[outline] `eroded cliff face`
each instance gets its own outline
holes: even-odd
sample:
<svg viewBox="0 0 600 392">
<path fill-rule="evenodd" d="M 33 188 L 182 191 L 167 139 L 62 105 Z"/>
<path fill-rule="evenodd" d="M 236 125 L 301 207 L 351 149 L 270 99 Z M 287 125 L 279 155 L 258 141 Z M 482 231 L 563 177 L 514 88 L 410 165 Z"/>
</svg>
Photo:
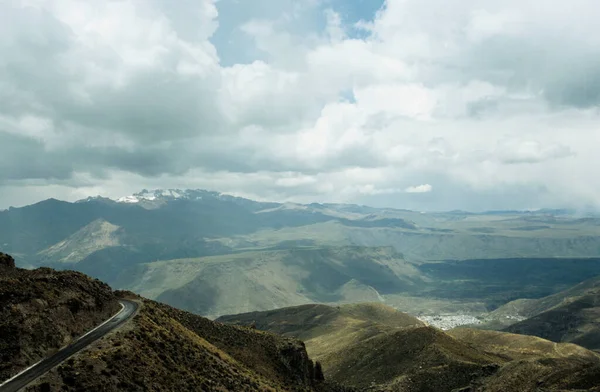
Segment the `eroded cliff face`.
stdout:
<svg viewBox="0 0 600 392">
<path fill-rule="evenodd" d="M 4 380 L 68 344 L 75 338 L 85 333 L 113 315 L 120 309 L 119 302 L 108 285 L 80 273 L 69 271 L 56 271 L 46 268 L 31 270 L 14 268 L 14 261 L 12 257 L 2 254 L 0 258 L 0 320 L 0 380 Z"/>
</svg>

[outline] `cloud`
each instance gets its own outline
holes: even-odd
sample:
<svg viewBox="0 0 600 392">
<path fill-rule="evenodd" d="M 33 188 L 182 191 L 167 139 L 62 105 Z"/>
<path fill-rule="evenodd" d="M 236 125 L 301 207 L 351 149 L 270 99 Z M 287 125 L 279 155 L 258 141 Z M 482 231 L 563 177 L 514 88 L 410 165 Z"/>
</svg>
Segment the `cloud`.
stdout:
<svg viewBox="0 0 600 392">
<path fill-rule="evenodd" d="M 526 141 L 513 140 L 502 142 L 498 147 L 498 156 L 501 162 L 509 164 L 540 163 L 550 160 L 559 159 L 569 157 L 574 155 L 573 151 L 568 146 L 557 144 L 545 144 L 535 141 Z"/>
<path fill-rule="evenodd" d="M 405 189 L 406 194 L 407 193 L 427 193 L 432 192 L 433 188 L 430 184 L 421 184 L 423 185 L 411 186 Z"/>
<path fill-rule="evenodd" d="M 593 141 L 597 139 L 600 98 L 599 36 L 595 33 L 600 11 L 594 0 L 549 1 L 540 9 L 538 0 L 502 1 L 389 0 L 361 6 L 357 2 L 301 0 L 239 2 L 234 0 L 136 1 L 11 0 L 0 3 L 0 182 L 0 207 L 30 199 L 16 195 L 34 192 L 36 198 L 59 196 L 71 199 L 98 193 L 119 196 L 141 188 L 174 187 L 204 187 L 263 199 L 344 201 L 419 209 L 500 209 L 592 204 L 600 206 L 600 180 L 588 169 L 600 163 Z"/>
</svg>

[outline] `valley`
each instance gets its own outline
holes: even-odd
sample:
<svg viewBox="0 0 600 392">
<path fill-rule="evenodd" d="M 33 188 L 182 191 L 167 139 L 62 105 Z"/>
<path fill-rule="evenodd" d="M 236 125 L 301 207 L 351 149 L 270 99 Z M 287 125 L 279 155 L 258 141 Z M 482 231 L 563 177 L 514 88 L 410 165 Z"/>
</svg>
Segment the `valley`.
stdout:
<svg viewBox="0 0 600 392">
<path fill-rule="evenodd" d="M 168 385 L 168 389 L 311 391 L 335 392 L 482 391 L 537 391 L 540 384 L 548 391 L 598 390 L 596 381 L 600 374 L 600 303 L 598 287 L 600 272 L 600 220 L 561 211 L 465 213 L 427 213 L 337 204 L 262 203 L 209 191 L 148 191 L 119 200 L 92 198 L 73 203 L 50 200 L 22 208 L 0 212 L 0 241 L 17 256 L 6 261 L 0 275 L 13 289 L 0 293 L 0 299 L 11 301 L 4 309 L 19 315 L 18 322 L 0 322 L 0 328 L 9 338 L 0 344 L 10 349 L 9 367 L 3 368 L 5 377 L 41 358 L 114 312 L 120 299 L 140 303 L 139 313 L 126 326 L 54 369 L 26 389 L 30 391 L 83 388 L 147 390 L 153 385 Z M 36 333 L 52 320 L 76 320 L 71 323 L 57 322 L 44 336 Z M 154 370 L 126 364 L 139 357 Z M 26 351 L 17 351 L 14 338 L 26 343 Z M 326 381 L 315 371 L 318 362 Z M 47 343 L 35 346 L 40 337 Z"/>
<path fill-rule="evenodd" d="M 436 323 L 439 317 L 447 326 L 478 320 L 488 325 L 496 315 L 495 309 L 513 300 L 541 298 L 564 290 L 592 276 L 600 275 L 600 218 L 562 210 L 518 211 L 471 213 L 461 211 L 430 213 L 342 204 L 306 204 L 259 202 L 202 190 L 145 190 L 137 194 L 120 199 L 90 198 L 74 203 L 49 200 L 30 206 L 0 212 L 0 244 L 17 256 L 20 266 L 30 268 L 41 266 L 80 271 L 105 281 L 117 288 L 124 289 L 209 317 L 311 303 L 339 304 L 363 302 L 380 302 Z M 498 323 L 508 324 L 500 317 Z"/>
</svg>

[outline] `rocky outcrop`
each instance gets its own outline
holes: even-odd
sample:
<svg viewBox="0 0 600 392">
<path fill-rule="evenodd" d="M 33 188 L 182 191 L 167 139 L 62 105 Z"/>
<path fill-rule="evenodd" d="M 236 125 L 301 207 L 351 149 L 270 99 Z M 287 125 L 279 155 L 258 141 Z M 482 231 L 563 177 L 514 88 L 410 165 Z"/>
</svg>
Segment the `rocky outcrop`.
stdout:
<svg viewBox="0 0 600 392">
<path fill-rule="evenodd" d="M 0 268 L 9 268 L 14 269 L 15 267 L 15 262 L 13 258 L 9 255 L 0 252 Z"/>
<path fill-rule="evenodd" d="M 48 268 L 29 270 L 6 267 L 14 264 L 13 258 L 4 257 L 3 267 L 0 274 L 0 381 L 6 379 L 42 359 L 104 321 L 117 312 L 120 306 L 110 287 L 103 283 L 80 273 L 69 271 L 58 272 Z"/>
</svg>

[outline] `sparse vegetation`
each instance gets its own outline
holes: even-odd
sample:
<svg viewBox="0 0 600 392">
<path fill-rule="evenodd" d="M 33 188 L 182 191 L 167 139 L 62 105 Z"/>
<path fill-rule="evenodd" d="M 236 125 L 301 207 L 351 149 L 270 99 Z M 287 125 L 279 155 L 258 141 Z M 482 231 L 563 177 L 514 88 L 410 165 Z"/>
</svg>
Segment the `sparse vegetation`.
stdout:
<svg viewBox="0 0 600 392">
<path fill-rule="evenodd" d="M 446 333 L 424 325 L 412 317 L 379 305 L 363 304 L 332 307 L 321 305 L 308 305 L 277 310 L 222 317 L 222 321 L 244 325 L 254 319 L 258 328 L 302 338 L 310 355 L 321 363 L 326 378 L 360 390 L 405 392 L 424 391 L 432 392 L 455 391 L 538 391 L 542 381 L 546 391 L 568 391 L 591 390 L 598 386 L 596 379 L 600 379 L 600 356 L 577 345 L 560 345 L 538 338 L 469 329 L 458 329 Z"/>
<path fill-rule="evenodd" d="M 50 353 L 65 345 L 117 312 L 120 308 L 116 298 L 108 285 L 77 272 L 69 271 L 60 272 L 45 268 L 30 271 L 16 268 L 0 268 L 0 380 L 5 379 L 45 357 Z M 0 255 L 5 260 L 10 257 Z"/>
<path fill-rule="evenodd" d="M 142 303 L 138 314 L 125 326 L 69 359 L 26 389 L 30 391 L 64 390 L 69 391 L 118 391 L 122 390 L 135 391 L 159 390 L 168 391 L 191 390 L 224 391 L 311 391 L 338 392 L 346 389 L 317 379 L 313 363 L 308 356 L 302 342 L 249 328 L 228 326 L 139 297 L 130 292 L 121 291 L 114 294 L 107 285 L 76 272 L 58 272 L 47 268 L 32 271 L 16 269 L 4 269 L 0 274 L 0 297 L 3 313 L 0 322 L 0 344 L 2 359 L 2 379 L 7 378 L 20 368 L 47 355 L 71 339 L 102 322 L 118 309 L 117 295 Z"/>
</svg>

